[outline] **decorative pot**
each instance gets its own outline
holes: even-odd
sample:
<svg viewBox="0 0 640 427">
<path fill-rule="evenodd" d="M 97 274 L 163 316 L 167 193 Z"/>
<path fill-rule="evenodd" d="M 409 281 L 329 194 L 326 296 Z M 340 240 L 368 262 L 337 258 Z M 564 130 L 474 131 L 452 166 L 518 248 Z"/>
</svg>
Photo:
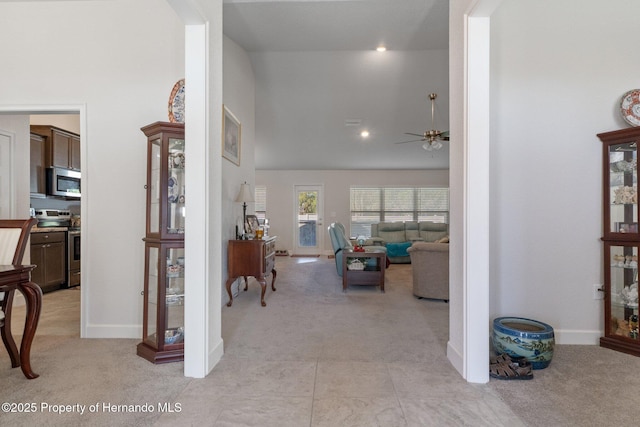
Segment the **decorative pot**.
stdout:
<svg viewBox="0 0 640 427">
<path fill-rule="evenodd" d="M 497 354 L 505 353 L 512 357 L 525 357 L 532 365 L 533 369 L 544 369 L 549 365 L 553 356 L 555 342 L 553 329 L 550 325 L 535 320 L 517 317 L 500 317 L 493 320 L 493 343 L 494 349 Z"/>
</svg>

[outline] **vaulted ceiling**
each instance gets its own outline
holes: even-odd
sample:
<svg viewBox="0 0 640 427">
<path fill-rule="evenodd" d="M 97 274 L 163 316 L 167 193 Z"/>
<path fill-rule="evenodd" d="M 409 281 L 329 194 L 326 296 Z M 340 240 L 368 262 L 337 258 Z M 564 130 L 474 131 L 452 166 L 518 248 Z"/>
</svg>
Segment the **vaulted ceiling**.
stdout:
<svg viewBox="0 0 640 427">
<path fill-rule="evenodd" d="M 415 139 L 404 132 L 420 133 L 431 129 L 431 105 L 427 94 L 436 92 L 435 128 L 446 131 L 448 123 L 448 0 L 282 0 L 278 1 L 224 0 L 224 34 L 249 53 L 256 78 L 256 169 L 433 169 L 448 168 L 448 142 L 440 151 L 426 152 L 420 142 L 401 144 L 393 143 Z M 381 53 L 374 51 L 378 45 L 385 45 L 388 51 Z M 370 133 L 369 138 L 362 138 L 359 131 L 367 129 Z"/>
</svg>

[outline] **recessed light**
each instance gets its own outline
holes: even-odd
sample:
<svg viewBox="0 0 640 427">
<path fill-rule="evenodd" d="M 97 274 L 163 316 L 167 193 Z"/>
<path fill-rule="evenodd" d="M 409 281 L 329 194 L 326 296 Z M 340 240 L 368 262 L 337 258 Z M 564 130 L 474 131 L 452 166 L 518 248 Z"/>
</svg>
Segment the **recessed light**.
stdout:
<svg viewBox="0 0 640 427">
<path fill-rule="evenodd" d="M 370 135 L 369 132 L 370 131 L 364 130 L 362 132 L 361 130 L 360 136 L 364 138 L 366 138 Z"/>
<path fill-rule="evenodd" d="M 376 48 L 376 50 L 379 52 L 385 52 L 387 50 L 385 46 L 381 45 Z"/>
</svg>

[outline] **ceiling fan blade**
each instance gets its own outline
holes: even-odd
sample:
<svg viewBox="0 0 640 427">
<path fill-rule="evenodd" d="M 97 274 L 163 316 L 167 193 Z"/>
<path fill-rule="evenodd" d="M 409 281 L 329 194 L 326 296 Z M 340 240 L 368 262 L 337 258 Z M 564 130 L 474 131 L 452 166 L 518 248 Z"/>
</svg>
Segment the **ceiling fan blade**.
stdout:
<svg viewBox="0 0 640 427">
<path fill-rule="evenodd" d="M 396 142 L 393 144 L 401 144 L 413 142 L 418 142 L 425 141 L 425 139 L 420 139 L 416 140 L 412 140 L 408 141 Z"/>
<path fill-rule="evenodd" d="M 407 135 L 417 136 L 421 137 L 425 136 L 423 134 L 409 133 L 404 133 Z"/>
<path fill-rule="evenodd" d="M 450 139 L 450 133 L 449 131 L 445 131 L 441 133 L 440 138 L 445 141 L 449 141 Z"/>
</svg>

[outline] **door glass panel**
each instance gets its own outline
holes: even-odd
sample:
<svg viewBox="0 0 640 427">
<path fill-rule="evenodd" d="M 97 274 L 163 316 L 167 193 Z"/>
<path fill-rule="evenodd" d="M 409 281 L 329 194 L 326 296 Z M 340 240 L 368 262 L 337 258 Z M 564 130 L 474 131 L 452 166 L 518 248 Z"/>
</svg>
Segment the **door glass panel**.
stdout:
<svg viewBox="0 0 640 427">
<path fill-rule="evenodd" d="M 317 247 L 317 240 L 318 202 L 318 191 L 298 191 L 298 247 Z"/>
<path fill-rule="evenodd" d="M 610 315 L 610 322 L 611 334 L 627 337 L 638 341 L 638 246 L 611 246 L 611 287 L 610 294 L 611 298 Z"/>
<path fill-rule="evenodd" d="M 610 231 L 617 233 L 638 233 L 637 169 L 637 142 L 614 144 L 609 147 L 610 191 Z"/>
</svg>

